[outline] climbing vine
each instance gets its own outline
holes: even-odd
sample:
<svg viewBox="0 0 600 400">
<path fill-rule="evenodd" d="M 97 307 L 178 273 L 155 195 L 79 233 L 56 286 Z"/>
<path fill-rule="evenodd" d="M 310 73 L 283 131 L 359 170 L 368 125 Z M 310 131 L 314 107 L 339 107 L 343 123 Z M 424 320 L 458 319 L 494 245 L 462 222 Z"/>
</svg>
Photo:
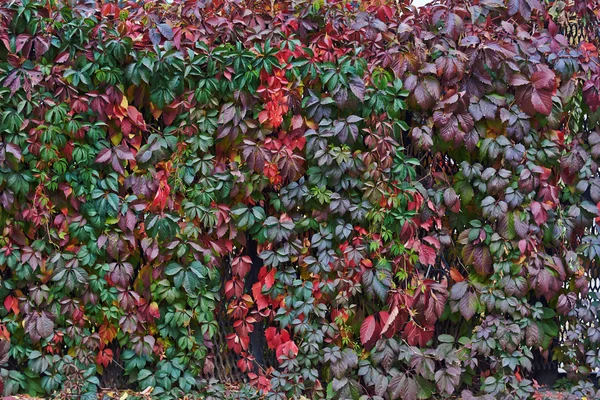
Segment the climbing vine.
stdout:
<svg viewBox="0 0 600 400">
<path fill-rule="evenodd" d="M 600 364 L 597 344 L 600 339 L 595 298 L 589 291 L 589 268 L 600 256 L 600 240 L 595 229 L 600 202 L 600 111 L 600 66 L 595 32 L 600 6 L 597 0 L 570 3 L 533 0 L 493 0 L 436 2 L 418 9 L 403 1 L 186 1 L 134 3 L 13 0 L 0 10 L 0 300 L 0 388 L 6 396 L 23 391 L 35 395 L 69 392 L 93 397 L 111 370 L 139 391 L 150 387 L 158 398 L 177 398 L 193 393 L 212 399 L 220 390 L 205 380 L 214 374 L 221 335 L 254 389 L 243 395 L 282 399 L 301 397 L 414 399 L 437 398 L 526 398 L 534 396 L 532 365 L 535 352 L 564 363 L 571 381 L 583 380 Z M 575 41 L 565 35 L 571 16 L 589 33 Z M 568 326 L 564 343 L 558 343 L 559 326 Z M 581 385 L 572 390 L 590 395 L 589 388 Z"/>
</svg>

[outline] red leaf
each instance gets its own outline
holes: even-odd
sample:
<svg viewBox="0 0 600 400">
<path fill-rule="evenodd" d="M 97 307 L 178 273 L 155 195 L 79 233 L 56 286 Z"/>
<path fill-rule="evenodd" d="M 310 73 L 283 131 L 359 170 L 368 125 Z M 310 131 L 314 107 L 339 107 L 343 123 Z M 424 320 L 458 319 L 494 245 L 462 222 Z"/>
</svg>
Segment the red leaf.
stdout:
<svg viewBox="0 0 600 400">
<path fill-rule="evenodd" d="M 111 349 L 110 348 L 107 348 L 100 350 L 97 355 L 96 360 L 97 364 L 102 365 L 106 368 L 111 361 L 112 363 L 113 357 L 113 353 Z"/>
<path fill-rule="evenodd" d="M 403 337 L 410 345 L 414 346 L 418 345 L 421 347 L 425 347 L 428 341 L 432 339 L 434 334 L 434 329 L 429 327 L 422 327 L 416 324 L 412 321 L 409 321 L 403 333 Z"/>
<path fill-rule="evenodd" d="M 231 264 L 232 272 L 237 275 L 241 278 L 244 278 L 251 269 L 252 261 L 249 256 L 244 256 L 242 257 L 236 257 L 233 259 Z"/>
<path fill-rule="evenodd" d="M 232 103 L 226 103 L 221 107 L 221 111 L 219 115 L 218 123 L 221 124 L 226 124 L 234 119 L 234 118 L 236 114 L 236 109 L 234 104 Z"/>
<path fill-rule="evenodd" d="M 425 110 L 430 109 L 439 101 L 441 90 L 439 82 L 433 77 L 426 77 L 423 82 L 418 84 L 415 88 L 414 93 L 415 98 L 419 106 Z"/>
<path fill-rule="evenodd" d="M 148 308 L 148 311 L 149 315 L 156 319 L 160 318 L 160 313 L 158 304 L 155 302 L 151 302 Z"/>
<path fill-rule="evenodd" d="M 373 315 L 366 317 L 361 326 L 360 331 L 360 335 L 361 343 L 368 349 L 372 347 L 379 338 L 381 330 L 381 327 L 377 323 L 374 316 Z"/>
<path fill-rule="evenodd" d="M 168 198 L 170 194 L 170 187 L 167 182 L 166 177 L 160 180 L 158 189 L 151 205 L 154 208 L 158 209 L 162 212 L 165 208 L 167 204 Z"/>
<path fill-rule="evenodd" d="M 357 76 L 354 76 L 350 78 L 349 83 L 350 89 L 352 92 L 358 99 L 362 101 L 364 100 L 365 88 L 365 84 L 362 78 L 361 78 Z"/>
<path fill-rule="evenodd" d="M 443 196 L 445 205 L 453 212 L 458 213 L 460 210 L 461 202 L 460 204 L 460 199 L 453 188 L 450 187 L 445 190 Z"/>
<path fill-rule="evenodd" d="M 277 329 L 274 327 L 270 327 L 265 330 L 265 337 L 267 341 L 267 344 L 269 348 L 274 350 L 275 349 L 281 344 L 280 336 L 277 332 Z"/>
<path fill-rule="evenodd" d="M 457 268 L 453 267 L 451 267 L 450 270 L 450 275 L 453 281 L 457 283 L 461 282 L 465 280 L 464 276 L 459 272 Z"/>
<path fill-rule="evenodd" d="M 272 157 L 270 152 L 262 146 L 250 140 L 245 139 L 242 148 L 242 153 L 244 158 L 250 167 L 257 171 L 263 171 L 266 162 L 271 162 Z"/>
<path fill-rule="evenodd" d="M 595 113 L 600 107 L 600 90 L 599 86 L 600 82 L 600 76 L 597 76 L 595 80 L 589 80 L 584 83 L 583 90 L 583 99 L 585 103 L 590 107 L 591 111 Z"/>
<path fill-rule="evenodd" d="M 267 289 L 269 289 L 274 285 L 275 281 L 275 274 L 276 270 L 277 269 L 273 268 L 265 275 L 264 280 L 265 285 Z"/>
<path fill-rule="evenodd" d="M 286 342 L 290 340 L 290 335 L 286 329 L 283 329 L 280 334 L 281 342 L 282 343 Z"/>
<path fill-rule="evenodd" d="M 294 154 L 290 149 L 284 148 L 279 154 L 278 166 L 282 176 L 290 180 L 291 181 L 295 181 L 300 174 L 302 169 L 302 166 L 304 162 L 304 158 L 298 154 Z"/>
<path fill-rule="evenodd" d="M 15 41 L 15 48 L 17 52 L 21 51 L 26 43 L 31 39 L 31 35 L 27 34 L 22 34 L 18 35 Z M 24 56 L 28 56 L 28 54 L 24 54 Z"/>
<path fill-rule="evenodd" d="M 14 69 L 3 82 L 3 86 L 7 87 L 12 90 L 11 91 L 11 95 L 14 95 L 16 92 L 21 86 L 21 80 L 17 69 Z"/>
<path fill-rule="evenodd" d="M 436 261 L 436 250 L 433 248 L 423 243 L 422 242 L 419 248 L 419 261 L 421 264 L 428 265 L 434 265 Z"/>
<path fill-rule="evenodd" d="M 248 350 L 249 340 L 250 340 L 248 336 L 244 337 L 241 337 L 234 333 L 227 335 L 227 344 L 228 348 L 232 350 L 238 354 L 242 352 L 242 350 Z"/>
<path fill-rule="evenodd" d="M 516 99 L 523 110 L 528 114 L 532 116 L 538 112 L 546 115 L 550 115 L 552 108 L 552 97 L 556 90 L 556 77 L 554 72 L 545 66 L 538 66 L 536 70 L 528 81 L 520 75 L 516 75 L 511 78 L 511 84 L 516 87 Z"/>
<path fill-rule="evenodd" d="M 459 309 L 461 313 L 466 320 L 470 320 L 475 314 L 477 310 L 477 307 L 479 303 L 477 295 L 473 292 L 467 291 L 464 296 L 460 299 L 459 304 Z"/>
<path fill-rule="evenodd" d="M 116 4 L 106 2 L 108 3 L 103 4 L 101 8 L 101 13 L 103 17 L 111 16 L 111 15 L 116 18 L 118 18 L 120 10 L 118 6 Z"/>
<path fill-rule="evenodd" d="M 383 325 L 381 332 L 381 334 L 386 336 L 386 337 L 390 338 L 400 329 L 401 329 L 406 322 L 408 318 L 408 314 L 405 309 L 401 309 L 397 306 L 392 309 L 393 310 L 389 313 L 380 312 L 381 317 Z"/>
<path fill-rule="evenodd" d="M 262 294 L 262 286 L 261 282 L 256 282 L 252 287 L 252 294 L 258 309 L 260 311 L 268 307 L 270 303 L 269 301 L 269 297 Z"/>
<path fill-rule="evenodd" d="M 54 61 L 56 63 L 60 64 L 66 62 L 69 58 L 69 52 L 66 52 L 66 51 L 57 55 Z"/>
<path fill-rule="evenodd" d="M 536 224 L 541 225 L 545 223 L 547 221 L 548 217 L 547 211 L 542 203 L 536 202 L 535 201 L 531 203 L 531 210 L 535 220 Z"/>
<path fill-rule="evenodd" d="M 486 276 L 490 275 L 493 272 L 491 255 L 490 251 L 488 247 L 484 245 L 480 245 L 474 247 L 472 255 L 473 265 L 478 273 L 481 275 Z"/>
<path fill-rule="evenodd" d="M 237 363 L 238 368 L 243 372 L 253 371 L 254 369 L 254 364 L 250 358 L 243 357 L 238 360 Z"/>
<path fill-rule="evenodd" d="M 18 315 L 20 311 L 19 308 L 18 303 L 18 299 L 12 296 L 13 295 L 9 295 L 5 298 L 4 302 L 4 306 L 7 311 L 11 311 L 12 310 L 15 315 Z"/>
<path fill-rule="evenodd" d="M 101 150 L 95 160 L 96 163 L 105 163 L 109 161 L 112 155 L 112 153 L 111 149 L 107 149 L 109 148 Z"/>
<path fill-rule="evenodd" d="M 98 332 L 100 337 L 103 341 L 106 344 L 110 343 L 117 335 L 117 329 L 114 325 L 109 325 L 105 319 L 105 323 L 101 325 Z"/>
<path fill-rule="evenodd" d="M 285 356 L 289 358 L 294 358 L 298 353 L 298 348 L 296 344 L 291 340 L 284 343 L 283 343 L 277 348 L 276 353 L 277 360 L 282 363 L 282 356 Z"/>
<path fill-rule="evenodd" d="M 6 146 L 6 152 L 11 154 L 18 160 L 20 160 L 22 156 L 21 150 L 19 146 L 12 143 L 7 143 Z"/>
</svg>

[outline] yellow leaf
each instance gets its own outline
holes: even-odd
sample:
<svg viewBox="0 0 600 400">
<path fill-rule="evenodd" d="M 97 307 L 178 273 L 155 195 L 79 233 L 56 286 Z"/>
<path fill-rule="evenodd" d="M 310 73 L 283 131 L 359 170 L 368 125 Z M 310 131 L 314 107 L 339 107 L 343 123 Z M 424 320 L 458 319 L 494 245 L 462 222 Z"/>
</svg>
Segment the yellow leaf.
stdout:
<svg viewBox="0 0 600 400">
<path fill-rule="evenodd" d="M 306 280 L 310 279 L 312 278 L 312 274 L 304 267 L 301 267 L 301 279 Z"/>
<path fill-rule="evenodd" d="M 120 105 L 123 109 L 127 110 L 128 108 L 128 101 L 126 97 L 127 96 L 123 96 Z"/>
<path fill-rule="evenodd" d="M 121 143 L 123 135 L 120 131 L 118 134 L 112 135 L 110 139 L 114 146 L 118 146 Z"/>
<path fill-rule="evenodd" d="M 124 400 L 128 397 L 128 393 L 126 392 L 122 394 L 120 398 L 120 400 Z"/>
</svg>

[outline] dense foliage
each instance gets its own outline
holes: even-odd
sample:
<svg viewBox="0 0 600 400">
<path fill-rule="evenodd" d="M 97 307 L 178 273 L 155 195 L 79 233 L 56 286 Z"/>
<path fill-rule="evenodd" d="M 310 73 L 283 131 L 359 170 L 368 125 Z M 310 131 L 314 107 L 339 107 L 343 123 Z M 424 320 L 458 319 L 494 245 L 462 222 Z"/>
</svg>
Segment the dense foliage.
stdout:
<svg viewBox="0 0 600 400">
<path fill-rule="evenodd" d="M 198 391 L 215 367 L 219 314 L 230 320 L 226 340 L 253 386 L 273 399 L 308 397 L 417 399 L 461 394 L 462 398 L 526 398 L 534 394 L 530 373 L 534 351 L 563 362 L 572 380 L 584 379 L 600 362 L 600 330 L 586 272 L 600 254 L 600 240 L 592 228 L 600 200 L 600 128 L 600 66 L 597 47 L 589 41 L 569 42 L 559 28 L 572 16 L 594 36 L 598 0 L 545 3 L 539 0 L 444 1 L 417 10 L 401 1 L 348 2 L 332 1 L 259 2 L 193 0 L 139 4 L 11 0 L 0 9 L 0 277 L 0 378 L 4 394 L 69 392 L 94 395 L 106 371 L 117 364 L 134 388 L 152 387 L 161 399 Z M 264 338 L 277 367 L 267 368 L 250 342 L 254 334 Z M 460 328 L 453 335 L 440 331 L 440 321 L 450 321 Z M 563 345 L 556 345 L 559 324 L 568 327 Z"/>
</svg>

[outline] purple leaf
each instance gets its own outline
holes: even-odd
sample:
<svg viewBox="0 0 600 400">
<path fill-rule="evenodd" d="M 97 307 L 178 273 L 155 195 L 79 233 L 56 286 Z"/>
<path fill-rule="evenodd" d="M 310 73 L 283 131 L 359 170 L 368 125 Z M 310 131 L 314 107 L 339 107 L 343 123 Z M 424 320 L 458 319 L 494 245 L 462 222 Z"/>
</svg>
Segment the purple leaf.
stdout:
<svg viewBox="0 0 600 400">
<path fill-rule="evenodd" d="M 172 40 L 174 36 L 174 34 L 172 28 L 166 23 L 159 23 L 161 24 L 157 24 L 158 31 L 168 40 Z"/>
<path fill-rule="evenodd" d="M 349 81 L 349 85 L 352 92 L 358 99 L 362 101 L 364 100 L 365 88 L 365 84 L 362 78 L 361 78 L 357 76 L 352 76 Z"/>
</svg>

